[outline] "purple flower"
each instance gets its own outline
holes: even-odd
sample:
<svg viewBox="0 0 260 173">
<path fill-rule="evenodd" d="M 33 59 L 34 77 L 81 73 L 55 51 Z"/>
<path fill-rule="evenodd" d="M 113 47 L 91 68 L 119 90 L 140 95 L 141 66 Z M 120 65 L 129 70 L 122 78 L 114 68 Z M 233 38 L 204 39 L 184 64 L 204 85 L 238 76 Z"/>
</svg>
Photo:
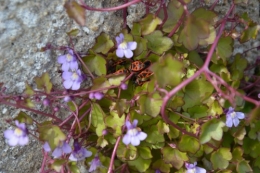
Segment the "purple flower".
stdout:
<svg viewBox="0 0 260 173">
<path fill-rule="evenodd" d="M 193 163 L 195 164 L 185 163 L 185 165 L 187 169 L 186 173 L 206 173 L 206 170 L 203 168 L 195 166 L 197 165 L 197 162 Z"/>
<path fill-rule="evenodd" d="M 245 117 L 244 113 L 240 112 L 236 112 L 235 113 L 234 108 L 230 107 L 229 108 L 226 114 L 226 126 L 228 127 L 232 127 L 234 123 L 235 128 L 236 127 L 237 127 L 240 121 L 238 120 L 240 119 L 244 119 Z"/>
<path fill-rule="evenodd" d="M 51 150 L 50 146 L 49 146 L 48 142 L 45 142 L 43 146 L 43 148 L 45 151 L 46 152 L 50 152 Z"/>
<path fill-rule="evenodd" d="M 101 92 L 93 92 L 89 94 L 89 98 L 92 99 L 101 100 L 104 96 L 105 95 Z"/>
<path fill-rule="evenodd" d="M 122 82 L 120 86 L 122 90 L 127 90 L 128 87 L 127 84 L 123 83 Z"/>
<path fill-rule="evenodd" d="M 65 101 L 63 102 L 68 102 L 72 100 L 70 96 L 65 96 L 63 100 Z"/>
<path fill-rule="evenodd" d="M 52 155 L 54 158 L 58 158 L 62 156 L 62 154 L 67 154 L 71 152 L 72 150 L 69 144 L 64 141 L 61 141 L 59 146 L 56 147 L 53 152 Z"/>
<path fill-rule="evenodd" d="M 69 50 L 69 53 L 65 55 L 62 55 L 58 57 L 58 63 L 62 64 L 62 70 L 64 71 L 68 71 L 69 69 L 74 70 L 74 69 L 78 69 L 78 64 L 77 59 L 72 50 Z"/>
<path fill-rule="evenodd" d="M 102 166 L 102 165 L 98 156 L 97 154 L 92 161 L 90 163 L 90 167 L 89 172 L 95 171 L 98 167 Z"/>
<path fill-rule="evenodd" d="M 126 146 L 127 145 L 131 143 L 133 146 L 137 146 L 141 143 L 139 142 L 142 141 L 146 139 L 147 135 L 146 133 L 142 132 L 141 131 L 138 127 L 137 129 L 138 120 L 135 119 L 132 124 L 128 121 L 125 122 L 125 124 L 127 128 L 127 132 L 125 136 L 123 138 L 123 142 Z"/>
<path fill-rule="evenodd" d="M 135 50 L 137 46 L 137 43 L 135 42 L 128 42 L 124 41 L 124 36 L 121 32 L 120 34 L 117 38 L 116 36 L 117 47 L 116 54 L 119 58 L 123 58 L 125 56 L 127 58 L 131 58 L 133 55 L 133 51 L 131 50 Z"/>
<path fill-rule="evenodd" d="M 11 146 L 21 145 L 22 146 L 28 144 L 29 140 L 28 133 L 28 129 L 26 127 L 25 123 L 18 123 L 20 122 L 16 120 L 15 123 L 17 127 L 15 130 L 5 130 L 4 133 L 4 137 L 8 140 L 8 144 Z"/>
<path fill-rule="evenodd" d="M 62 74 L 62 77 L 64 80 L 63 84 L 66 89 L 70 89 L 71 88 L 73 90 L 78 90 L 80 87 L 80 85 L 83 80 L 82 75 L 81 77 L 81 72 L 78 68 L 78 70 L 72 72 L 66 71 L 65 70 Z"/>
<path fill-rule="evenodd" d="M 156 169 L 155 173 L 161 173 L 161 171 L 157 169 Z"/>
<path fill-rule="evenodd" d="M 92 154 L 92 152 L 80 146 L 81 145 L 77 142 L 74 142 L 74 149 L 69 158 L 69 160 L 74 161 L 78 161 L 83 160 L 87 157 L 90 157 Z"/>
<path fill-rule="evenodd" d="M 43 100 L 43 105 L 48 106 L 50 105 L 50 100 L 46 98 Z"/>
</svg>

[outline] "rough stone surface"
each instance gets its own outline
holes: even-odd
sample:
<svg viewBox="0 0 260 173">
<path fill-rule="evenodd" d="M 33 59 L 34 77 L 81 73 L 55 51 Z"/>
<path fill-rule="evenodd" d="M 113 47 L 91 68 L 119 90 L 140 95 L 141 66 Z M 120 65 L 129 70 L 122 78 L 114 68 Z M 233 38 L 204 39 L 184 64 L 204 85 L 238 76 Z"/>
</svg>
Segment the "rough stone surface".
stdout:
<svg viewBox="0 0 260 173">
<path fill-rule="evenodd" d="M 122 12 L 87 12 L 86 26 L 80 27 L 73 21 L 68 18 L 63 7 L 65 0 L 61 1 L 48 1 L 36 0 L 32 1 L 26 0 L 0 0 L 0 82 L 4 82 L 7 89 L 5 93 L 19 94 L 24 90 L 26 81 L 33 84 L 33 78 L 47 72 L 51 75 L 51 80 L 56 87 L 60 87 L 61 81 L 60 75 L 58 72 L 59 66 L 56 62 L 56 57 L 64 52 L 58 51 L 54 51 L 40 52 L 39 49 L 49 43 L 55 45 L 64 46 L 69 44 L 69 40 L 65 33 L 76 28 L 80 29 L 80 33 L 73 41 L 76 50 L 84 52 L 93 45 L 96 37 L 102 32 L 108 33 L 112 38 L 120 31 L 122 24 Z M 9 147 L 5 142 L 2 134 L 0 137 L 0 173 L 37 173 L 42 162 L 41 145 L 38 141 L 31 137 L 29 145 L 22 147 Z M 19 110 L 4 105 L 0 105 L 0 134 L 6 129 L 11 127 L 4 121 L 16 116 Z M 240 12 L 248 12 L 251 18 L 260 23 L 259 12 L 259 2 L 256 0 L 251 0 L 248 5 L 241 5 L 236 9 Z M 145 11 L 142 5 L 137 5 L 129 8 L 128 24 L 131 28 L 131 23 L 140 19 L 143 15 Z M 93 7 L 111 7 L 122 3 L 122 0 L 87 0 L 84 2 Z M 260 44 L 259 39 L 241 45 L 236 42 L 236 48 L 238 52 L 245 50 L 253 46 L 257 46 Z M 227 1 L 221 1 L 217 6 L 217 11 L 224 14 L 229 5 Z M 247 58 L 251 60 L 260 55 L 255 49 L 247 53 Z M 200 5 L 198 0 L 192 1 L 192 6 Z M 42 117 L 32 114 L 30 115 L 41 121 Z M 212 4 L 213 1 L 206 1 L 207 4 Z M 84 172 L 84 166 L 80 169 Z M 30 130 L 35 129 L 32 126 Z"/>
</svg>

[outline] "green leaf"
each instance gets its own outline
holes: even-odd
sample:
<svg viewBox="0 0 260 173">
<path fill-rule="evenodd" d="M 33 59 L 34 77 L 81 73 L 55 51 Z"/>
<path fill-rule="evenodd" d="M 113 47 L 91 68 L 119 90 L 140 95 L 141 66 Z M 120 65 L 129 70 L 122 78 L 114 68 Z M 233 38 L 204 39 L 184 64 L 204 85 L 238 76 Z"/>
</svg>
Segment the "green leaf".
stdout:
<svg viewBox="0 0 260 173">
<path fill-rule="evenodd" d="M 222 139 L 223 133 L 223 129 L 222 129 L 225 125 L 225 123 L 217 119 L 212 119 L 203 124 L 201 128 L 200 141 L 201 144 L 204 144 L 208 142 L 212 139 L 219 141 Z"/>
<path fill-rule="evenodd" d="M 195 154 L 200 148 L 200 144 L 198 140 L 199 139 L 197 139 L 194 137 L 186 135 L 183 135 L 181 138 L 181 139 L 178 144 L 178 149 L 183 152 L 189 152 Z"/>
<path fill-rule="evenodd" d="M 171 165 L 177 169 L 179 169 L 183 166 L 184 162 L 184 161 L 188 161 L 188 157 L 187 157 L 186 153 L 181 152 L 178 150 L 174 148 L 169 147 L 165 147 L 162 149 L 163 159 L 166 163 L 170 163 Z"/>
<path fill-rule="evenodd" d="M 187 109 L 188 113 L 192 116 L 190 117 L 197 119 L 202 118 L 207 116 L 207 113 L 208 107 L 204 105 L 197 105 L 193 107 Z"/>
<path fill-rule="evenodd" d="M 240 43 L 244 43 L 250 40 L 251 39 L 256 39 L 256 38 L 258 34 L 258 27 L 257 23 L 251 21 L 248 26 L 247 29 L 243 30 L 242 35 L 241 33 Z"/>
<path fill-rule="evenodd" d="M 79 33 L 80 32 L 79 29 L 73 29 L 68 32 L 67 33 L 68 36 L 77 36 Z"/>
<path fill-rule="evenodd" d="M 147 35 L 151 33 L 156 29 L 157 25 L 161 24 L 162 23 L 161 19 L 155 16 L 155 14 L 150 14 L 146 15 L 146 17 L 140 20 L 141 29 L 142 33 L 142 35 Z"/>
<path fill-rule="evenodd" d="M 243 159 L 243 152 L 242 148 L 238 147 L 237 146 L 234 150 L 233 148 L 232 157 L 232 161 L 235 162 L 242 161 Z"/>
<path fill-rule="evenodd" d="M 167 6 L 167 19 L 163 26 L 163 31 L 167 33 L 170 33 L 174 28 L 182 15 L 184 10 L 182 5 L 176 0 L 171 0 Z M 163 19 L 165 18 L 164 11 L 165 10 L 160 10 L 159 16 L 162 20 Z"/>
<path fill-rule="evenodd" d="M 232 77 L 231 75 L 232 80 L 240 80 L 242 79 L 244 75 L 244 71 L 248 65 L 248 63 L 246 59 L 241 56 L 241 54 L 236 54 L 234 58 L 234 60 L 231 64 L 230 70 L 232 75 Z"/>
<path fill-rule="evenodd" d="M 160 120 L 157 124 L 158 130 L 161 134 L 168 133 L 170 132 L 169 125 L 168 125 L 162 121 Z"/>
<path fill-rule="evenodd" d="M 31 124 L 29 125 L 33 124 L 33 121 L 31 117 L 24 112 L 22 111 L 20 111 L 18 115 L 14 118 L 14 120 L 18 120 L 20 123 Z"/>
<path fill-rule="evenodd" d="M 137 151 L 136 147 L 132 146 L 133 145 L 128 145 L 127 147 L 121 142 L 120 142 L 116 151 L 117 157 L 125 161 L 126 160 L 132 160 L 136 159 L 137 155 Z"/>
<path fill-rule="evenodd" d="M 95 51 L 93 52 L 107 54 L 110 49 L 114 46 L 114 43 L 107 34 L 103 33 L 101 33 L 97 38 L 96 42 L 92 49 Z"/>
<path fill-rule="evenodd" d="M 34 95 L 34 91 L 28 83 L 26 81 L 25 85 L 25 89 L 24 93 L 25 95 L 30 97 L 30 96 Z"/>
<path fill-rule="evenodd" d="M 85 13 L 85 9 L 75 1 L 67 1 L 64 6 L 69 17 L 75 20 L 78 24 L 82 26 L 85 25 L 86 20 Z"/>
<path fill-rule="evenodd" d="M 93 86 L 92 84 L 91 90 L 101 89 L 106 88 L 111 86 L 107 79 L 104 77 L 98 77 L 94 79 L 93 82 Z M 107 92 L 107 90 L 103 90 L 103 92 Z"/>
<path fill-rule="evenodd" d="M 125 79 L 126 75 L 116 75 L 114 76 L 110 77 L 109 76 L 108 81 L 111 86 L 117 86 L 121 85 L 122 81 Z"/>
<path fill-rule="evenodd" d="M 198 67 L 202 67 L 203 63 L 204 63 L 202 59 L 199 54 L 195 51 L 190 51 L 187 58 L 190 62 L 194 64 Z"/>
<path fill-rule="evenodd" d="M 107 74 L 106 73 L 106 60 L 100 55 L 96 54 L 93 54 L 86 56 L 82 58 L 89 70 L 99 76 Z M 88 71 L 84 68 L 83 68 L 85 73 L 88 73 Z"/>
<path fill-rule="evenodd" d="M 157 115 L 159 114 L 162 103 L 162 99 L 160 95 L 157 93 L 155 93 L 151 96 L 147 96 L 145 95 L 141 96 L 139 100 L 138 101 L 139 105 L 140 104 L 142 112 L 143 112 L 153 117 L 159 116 Z"/>
<path fill-rule="evenodd" d="M 231 81 L 231 77 L 230 73 L 225 65 L 219 64 L 213 64 L 210 66 L 210 70 L 215 73 L 219 75 L 221 78 L 227 82 Z"/>
<path fill-rule="evenodd" d="M 108 143 L 106 139 L 105 140 L 103 136 L 101 136 L 98 138 L 97 145 L 97 146 L 101 146 L 99 147 L 103 148 L 108 145 Z"/>
<path fill-rule="evenodd" d="M 145 141 L 152 144 L 156 144 L 159 143 L 164 142 L 164 136 L 160 134 L 156 125 L 151 125 L 149 129 L 144 129 L 145 133 L 147 133 L 147 139 L 146 137 Z"/>
<path fill-rule="evenodd" d="M 142 156 L 142 159 L 151 159 L 153 157 L 151 151 L 152 150 L 147 147 L 138 147 L 138 152 L 141 158 Z"/>
<path fill-rule="evenodd" d="M 144 36 L 145 40 L 146 38 L 148 42 L 147 44 L 148 48 L 153 52 L 157 54 L 161 54 L 169 50 L 173 45 L 173 41 L 169 38 L 165 36 L 163 36 L 163 33 L 161 31 L 157 30 L 148 35 Z"/>
<path fill-rule="evenodd" d="M 73 173 L 80 173 L 80 171 L 77 165 L 77 162 L 69 162 L 68 165 L 69 170 Z"/>
<path fill-rule="evenodd" d="M 164 160 L 160 159 L 158 160 L 157 160 L 153 163 L 152 168 L 155 169 L 160 170 L 162 172 L 170 172 L 171 166 L 171 165 L 164 162 Z"/>
<path fill-rule="evenodd" d="M 243 160 L 241 161 L 237 164 L 237 165 L 236 169 L 238 173 L 246 173 L 253 172 L 253 171 L 249 164 L 249 161 Z"/>
<path fill-rule="evenodd" d="M 201 105 L 201 102 L 211 96 L 214 89 L 214 87 L 206 80 L 204 76 L 200 76 L 200 77 L 195 80 L 194 80 L 186 86 L 184 90 L 185 92 L 184 99 L 184 103 L 185 103 L 182 107 L 186 112 L 187 108 L 190 108 L 196 105 Z"/>
<path fill-rule="evenodd" d="M 233 41 L 232 37 L 221 37 L 219 40 L 218 44 L 216 48 L 216 52 L 218 56 L 222 59 L 224 65 L 226 65 L 226 61 L 228 57 L 229 58 L 232 54 L 233 50 Z"/>
<path fill-rule="evenodd" d="M 212 153 L 210 159 L 213 165 L 213 168 L 216 169 L 226 169 L 228 167 L 229 163 L 229 162 L 232 158 L 232 153 L 231 155 L 230 149 L 226 148 L 221 148 L 216 151 Z"/>
<path fill-rule="evenodd" d="M 163 57 L 160 61 L 155 63 L 151 66 L 151 69 L 154 73 L 156 81 L 157 80 L 160 87 L 165 87 L 166 85 L 170 85 L 175 86 L 179 84 L 183 75 L 183 63 L 175 59 L 174 58 L 171 54 L 167 54 L 163 56 Z"/>
<path fill-rule="evenodd" d="M 141 25 L 139 23 L 135 22 L 134 21 L 133 26 L 131 30 L 131 34 L 135 36 L 141 36 Z"/>
<path fill-rule="evenodd" d="M 137 159 L 130 161 L 127 162 L 130 167 L 132 167 L 136 168 L 136 170 L 140 172 L 144 172 L 150 167 L 151 161 L 150 159 L 146 159 L 148 160 L 141 158 L 143 157 L 138 157 Z"/>
<path fill-rule="evenodd" d="M 91 120 L 91 124 L 95 127 L 97 127 L 99 125 L 104 125 L 104 119 L 106 116 L 106 115 L 103 111 L 99 104 L 96 103 L 92 103 L 92 108 L 90 112 Z"/>
<path fill-rule="evenodd" d="M 113 111 L 112 113 L 111 111 L 111 115 L 106 117 L 105 122 L 105 124 L 109 127 L 110 127 L 115 130 L 114 134 L 112 134 L 116 137 L 120 136 L 122 134 L 122 130 L 121 129 L 125 122 L 125 118 L 124 116 L 120 117 L 119 116 L 117 112 Z"/>
<path fill-rule="evenodd" d="M 50 82 L 50 78 L 48 73 L 46 72 L 42 74 L 43 75 L 39 77 L 35 77 L 34 79 L 37 85 L 37 88 L 40 89 L 44 89 L 47 94 L 50 94 L 52 87 L 52 83 Z"/>
<path fill-rule="evenodd" d="M 53 163 L 51 164 L 51 168 L 58 172 L 60 172 L 62 168 L 62 166 L 66 163 L 66 159 L 55 159 Z"/>
<path fill-rule="evenodd" d="M 52 150 L 54 150 L 61 142 L 65 141 L 66 137 L 66 136 L 61 130 L 59 126 L 53 125 L 52 126 L 51 122 L 45 122 L 38 125 L 39 135 L 39 139 L 43 141 L 47 141 L 49 144 Z"/>
</svg>

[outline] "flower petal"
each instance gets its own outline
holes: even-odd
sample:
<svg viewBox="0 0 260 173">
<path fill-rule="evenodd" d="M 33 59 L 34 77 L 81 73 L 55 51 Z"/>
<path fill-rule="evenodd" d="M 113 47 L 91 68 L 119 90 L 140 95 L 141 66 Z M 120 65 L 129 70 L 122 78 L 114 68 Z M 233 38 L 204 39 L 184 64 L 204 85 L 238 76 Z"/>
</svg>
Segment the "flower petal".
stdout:
<svg viewBox="0 0 260 173">
<path fill-rule="evenodd" d="M 70 66 L 70 63 L 66 62 L 62 64 L 62 70 L 64 71 L 68 71 Z"/>
<path fill-rule="evenodd" d="M 226 119 L 226 126 L 228 127 L 232 127 L 233 123 L 231 116 L 227 116 Z"/>
<path fill-rule="evenodd" d="M 131 136 L 127 135 L 125 135 L 122 140 L 125 145 L 126 145 L 130 144 L 131 140 Z"/>
<path fill-rule="evenodd" d="M 74 155 L 74 153 L 73 153 L 69 156 L 69 160 L 73 161 L 77 161 L 78 160 Z"/>
<path fill-rule="evenodd" d="M 125 123 L 126 126 L 128 130 L 132 129 L 133 128 L 131 123 L 129 123 L 131 122 L 127 120 Z"/>
<path fill-rule="evenodd" d="M 62 55 L 58 57 L 58 63 L 63 64 L 63 63 L 67 62 L 66 57 L 66 55 Z"/>
<path fill-rule="evenodd" d="M 78 62 L 77 61 L 73 61 L 71 62 L 70 63 L 70 69 L 73 70 L 78 70 Z"/>
<path fill-rule="evenodd" d="M 137 43 L 135 42 L 129 42 L 128 41 L 127 46 L 130 50 L 135 50 L 137 47 Z"/>
<path fill-rule="evenodd" d="M 142 141 L 146 139 L 147 135 L 147 134 L 143 132 L 139 132 L 137 136 L 139 140 L 141 140 Z"/>
<path fill-rule="evenodd" d="M 92 154 L 92 152 L 87 150 L 88 149 L 82 148 L 82 152 L 84 157 L 90 157 Z"/>
<path fill-rule="evenodd" d="M 67 154 L 71 152 L 72 150 L 69 144 L 65 142 L 64 141 L 62 148 L 63 152 Z"/>
<path fill-rule="evenodd" d="M 72 72 L 66 71 L 65 70 L 62 74 L 62 78 L 65 80 L 70 80 L 72 75 Z"/>
<path fill-rule="evenodd" d="M 63 83 L 63 85 L 66 89 L 70 89 L 73 84 L 73 81 L 69 80 L 65 80 Z"/>
<path fill-rule="evenodd" d="M 18 144 L 19 138 L 15 136 L 11 136 L 13 137 L 9 138 L 8 143 L 10 146 L 16 146 Z"/>
<path fill-rule="evenodd" d="M 136 128 L 138 123 L 138 120 L 136 119 L 134 119 L 132 124 L 132 128 Z"/>
<path fill-rule="evenodd" d="M 140 140 L 137 138 L 139 137 L 133 136 L 131 138 L 131 144 L 134 146 L 138 146 L 140 144 Z"/>
<path fill-rule="evenodd" d="M 242 119 L 246 118 L 245 117 L 245 114 L 241 112 L 236 112 L 236 114 L 237 118 Z"/>
<path fill-rule="evenodd" d="M 52 156 L 56 158 L 57 158 L 61 157 L 62 153 L 62 148 L 61 147 L 58 147 L 53 151 Z"/>
<path fill-rule="evenodd" d="M 196 168 L 196 173 L 206 173 L 206 170 L 205 169 L 200 167 L 196 167 L 195 170 Z"/>
<path fill-rule="evenodd" d="M 46 152 L 50 152 L 51 150 L 50 146 L 49 146 L 48 142 L 45 142 L 43 146 L 43 148 L 45 151 Z"/>
<path fill-rule="evenodd" d="M 116 52 L 117 57 L 122 58 L 124 57 L 124 50 L 120 49 L 117 49 Z"/>
<path fill-rule="evenodd" d="M 73 82 L 72 87 L 71 89 L 74 90 L 78 90 L 80 87 L 80 82 L 75 82 L 77 81 Z"/>
<path fill-rule="evenodd" d="M 4 137 L 7 139 L 9 139 L 13 137 L 14 135 L 15 137 L 14 130 L 8 129 L 9 130 L 5 130 L 4 133 Z"/>
<path fill-rule="evenodd" d="M 124 54 L 126 58 L 130 58 L 133 57 L 133 53 L 130 49 L 126 49 L 125 51 L 124 49 Z"/>
<path fill-rule="evenodd" d="M 233 123 L 235 127 L 237 127 L 239 123 L 240 122 L 238 118 L 236 117 L 237 118 L 233 118 Z"/>
<path fill-rule="evenodd" d="M 21 146 L 28 144 L 29 142 L 29 138 L 26 134 L 26 136 L 20 137 L 18 141 L 19 145 L 23 145 Z"/>
</svg>

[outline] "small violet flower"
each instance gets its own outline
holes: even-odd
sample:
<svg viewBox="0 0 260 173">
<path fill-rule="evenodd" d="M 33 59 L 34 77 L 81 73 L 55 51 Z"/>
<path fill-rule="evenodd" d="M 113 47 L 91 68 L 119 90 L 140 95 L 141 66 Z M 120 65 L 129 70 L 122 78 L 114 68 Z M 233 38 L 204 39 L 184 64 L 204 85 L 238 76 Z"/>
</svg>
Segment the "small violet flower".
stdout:
<svg viewBox="0 0 260 173">
<path fill-rule="evenodd" d="M 206 170 L 203 168 L 195 166 L 197 165 L 197 162 L 193 163 L 195 164 L 185 163 L 185 165 L 187 169 L 186 173 L 206 173 Z"/>
<path fill-rule="evenodd" d="M 226 114 L 226 126 L 228 127 L 232 127 L 234 123 L 235 128 L 236 127 L 237 127 L 240 121 L 238 120 L 240 119 L 244 119 L 245 117 L 244 113 L 240 112 L 236 112 L 235 113 L 234 108 L 230 107 L 229 108 Z"/>
<path fill-rule="evenodd" d="M 74 69 L 78 69 L 78 64 L 77 59 L 73 52 L 73 50 L 69 50 L 68 54 L 59 56 L 58 59 L 58 63 L 62 64 L 62 70 L 64 71 L 68 71 L 69 69 L 73 70 Z"/>
<path fill-rule="evenodd" d="M 105 95 L 101 92 L 93 92 L 89 94 L 89 98 L 92 99 L 101 100 L 104 96 Z"/>
<path fill-rule="evenodd" d="M 64 80 L 63 84 L 66 89 L 70 89 L 71 88 L 73 90 L 78 90 L 80 87 L 80 85 L 83 80 L 83 78 L 81 74 L 81 72 L 78 68 L 78 70 L 72 72 L 68 71 L 64 71 L 62 74 L 62 77 Z"/>
<path fill-rule="evenodd" d="M 90 157 L 92 154 L 92 152 L 80 146 L 81 145 L 77 142 L 74 142 L 74 149 L 69 158 L 69 160 L 74 161 L 78 161 L 83 160 L 87 157 Z"/>
<path fill-rule="evenodd" d="M 102 165 L 98 156 L 97 154 L 92 161 L 90 163 L 90 167 L 89 172 L 95 171 L 98 167 L 102 166 Z"/>
<path fill-rule="evenodd" d="M 72 150 L 69 144 L 64 141 L 61 141 L 59 145 L 59 146 L 56 147 L 53 152 L 52 155 L 54 158 L 58 158 L 62 156 L 62 154 L 67 154 L 71 152 Z M 50 152 L 51 150 L 50 146 L 49 146 L 48 142 L 45 142 L 43 146 L 43 148 L 45 151 L 46 152 Z"/>
<path fill-rule="evenodd" d="M 29 140 L 28 133 L 28 129 L 26 127 L 25 123 L 18 123 L 20 122 L 16 120 L 15 123 L 17 127 L 15 130 L 13 130 L 9 129 L 4 131 L 4 137 L 8 140 L 8 144 L 11 146 L 21 145 L 22 146 L 28 144 Z"/>
<path fill-rule="evenodd" d="M 117 38 L 116 36 L 117 47 L 116 54 L 119 58 L 123 58 L 125 56 L 126 58 L 130 58 L 133 57 L 133 51 L 131 50 L 135 50 L 137 47 L 137 43 L 135 42 L 128 42 L 124 41 L 124 36 L 121 32 L 120 34 Z"/>
<path fill-rule="evenodd" d="M 141 143 L 139 142 L 142 141 L 146 139 L 147 135 L 147 134 L 141 131 L 140 128 L 137 128 L 138 120 L 135 119 L 132 124 L 128 121 L 125 122 L 125 124 L 127 128 L 127 132 L 125 136 L 123 138 L 123 142 L 126 146 L 127 145 L 131 143 L 133 146 L 137 146 Z"/>
<path fill-rule="evenodd" d="M 67 102 L 66 103 L 72 100 L 73 99 L 69 96 L 65 96 L 63 100 L 65 101 L 63 102 Z"/>
<path fill-rule="evenodd" d="M 120 88 L 123 90 L 127 90 L 128 87 L 127 84 L 123 83 L 121 83 Z"/>
</svg>

